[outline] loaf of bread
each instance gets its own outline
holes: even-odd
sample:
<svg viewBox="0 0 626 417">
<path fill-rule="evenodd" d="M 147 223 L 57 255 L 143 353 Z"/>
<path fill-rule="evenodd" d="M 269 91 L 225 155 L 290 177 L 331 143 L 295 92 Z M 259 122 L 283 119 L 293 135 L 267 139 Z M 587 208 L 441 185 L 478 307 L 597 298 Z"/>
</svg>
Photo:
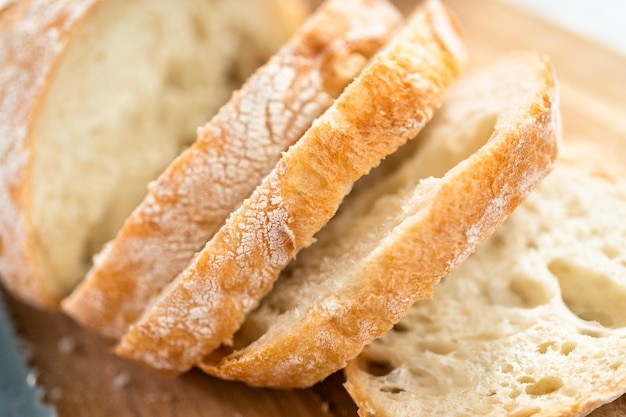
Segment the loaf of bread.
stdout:
<svg viewBox="0 0 626 417">
<path fill-rule="evenodd" d="M 428 0 L 421 5 L 404 27 L 344 91 L 333 104 L 283 156 L 275 168 L 234 213 L 189 265 L 163 293 L 121 340 L 115 352 L 164 372 L 181 372 L 202 361 L 205 356 L 223 343 L 228 343 L 246 316 L 270 290 L 279 273 L 299 250 L 313 242 L 313 236 L 334 214 L 353 183 L 418 132 L 431 117 L 446 88 L 456 77 L 466 54 L 454 22 L 438 0 Z"/>
<path fill-rule="evenodd" d="M 177 154 L 194 139 L 196 127 L 205 122 L 227 98 L 235 87 L 274 51 L 300 24 L 308 9 L 304 0 L 244 0 L 232 1 L 178 0 L 23 0 L 6 4 L 0 15 L 0 250 L 0 275 L 5 286 L 20 298 L 35 305 L 54 308 L 84 275 L 91 262 L 91 255 L 113 237 L 125 219 L 145 194 L 146 184 L 158 175 Z"/>
<path fill-rule="evenodd" d="M 119 338 L 169 282 L 175 278 L 231 214 L 273 168 L 284 150 L 299 139 L 316 117 L 329 107 L 334 99 L 388 40 L 402 17 L 386 0 L 330 0 L 324 3 L 268 63 L 259 69 L 219 112 L 213 119 L 198 131 L 198 138 L 194 145 L 180 155 L 150 187 L 149 194 L 127 220 L 118 235 L 96 259 L 94 266 L 78 288 L 63 304 L 64 310 L 83 325 L 109 336 Z"/>
<path fill-rule="evenodd" d="M 499 226 L 528 193 L 551 169 L 556 156 L 560 132 L 558 98 L 552 67 L 547 60 L 531 53 L 511 56 L 465 77 L 450 89 L 443 106 L 410 147 L 400 150 L 393 167 L 381 167 L 387 173 L 366 179 L 344 203 L 338 214 L 318 236 L 316 244 L 304 251 L 284 273 L 271 292 L 249 316 L 234 340 L 234 353 L 225 348 L 203 361 L 202 369 L 224 378 L 241 380 L 252 385 L 284 388 L 309 386 L 344 367 L 346 362 L 356 357 L 364 346 L 382 335 L 404 316 L 415 300 L 430 296 L 437 281 L 460 263 Z"/>
<path fill-rule="evenodd" d="M 602 404 L 610 402 L 626 391 L 626 252 L 623 247 L 626 236 L 626 184 L 623 173 L 618 177 L 610 175 L 603 169 L 588 170 L 588 160 L 600 155 L 599 150 L 571 153 L 571 145 L 566 141 L 554 171 L 498 231 L 463 264 L 436 287 L 433 300 L 418 301 L 392 331 L 366 348 L 358 359 L 346 368 L 348 390 L 359 405 L 361 416 L 479 415 L 483 416 L 583 416 Z"/>
</svg>

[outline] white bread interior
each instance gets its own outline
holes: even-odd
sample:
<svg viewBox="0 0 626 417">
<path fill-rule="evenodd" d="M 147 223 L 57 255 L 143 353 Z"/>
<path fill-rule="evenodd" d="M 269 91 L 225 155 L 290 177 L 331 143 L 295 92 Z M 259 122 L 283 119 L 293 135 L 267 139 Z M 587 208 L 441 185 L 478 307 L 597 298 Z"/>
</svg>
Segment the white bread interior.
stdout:
<svg viewBox="0 0 626 417">
<path fill-rule="evenodd" d="M 148 194 L 127 219 L 115 238 L 94 259 L 94 263 L 83 281 L 62 304 L 62 310 L 84 326 L 113 338 L 120 338 L 139 317 L 154 298 L 189 264 L 195 253 L 202 249 L 228 217 L 275 166 L 283 151 L 296 142 L 362 69 L 373 55 L 388 41 L 401 20 L 401 14 L 386 0 L 328 0 L 321 5 L 280 49 L 252 75 L 211 120 L 198 129 L 196 141 L 176 158 L 150 185 Z"/>
<path fill-rule="evenodd" d="M 14 222 L 28 234 L 24 259 L 18 260 L 31 269 L 22 273 L 38 283 L 43 296 L 33 296 L 31 289 L 15 292 L 35 304 L 48 304 L 67 294 L 83 276 L 91 261 L 92 254 L 111 238 L 146 191 L 146 186 L 195 136 L 195 128 L 204 123 L 227 98 L 235 87 L 273 52 L 300 22 L 305 10 L 300 1 L 274 0 L 270 2 L 258 0 L 221 1 L 189 0 L 84 1 L 71 4 L 38 0 L 14 6 L 30 8 L 31 15 L 60 13 L 82 15 L 71 29 L 68 42 L 48 45 L 47 53 L 58 55 L 49 72 L 31 82 L 41 82 L 41 97 L 31 115 L 32 123 L 25 132 L 30 158 L 19 202 L 25 221 Z M 0 271 L 13 290 L 11 267 Z M 26 18 L 23 27 L 13 26 L 16 37 L 28 30 Z M 45 36 L 55 36 L 51 29 Z"/>
<path fill-rule="evenodd" d="M 359 404 L 361 416 L 471 415 L 476 416 L 582 416 L 624 394 L 626 383 L 626 254 L 623 248 L 626 228 L 622 220 L 626 215 L 626 184 L 623 179 L 592 173 L 581 168 L 590 154 L 586 152 L 573 159 L 560 159 L 554 171 L 498 231 L 463 264 L 436 287 L 433 299 L 418 301 L 393 330 L 366 348 L 358 359 L 347 366 L 348 389 Z"/>
</svg>

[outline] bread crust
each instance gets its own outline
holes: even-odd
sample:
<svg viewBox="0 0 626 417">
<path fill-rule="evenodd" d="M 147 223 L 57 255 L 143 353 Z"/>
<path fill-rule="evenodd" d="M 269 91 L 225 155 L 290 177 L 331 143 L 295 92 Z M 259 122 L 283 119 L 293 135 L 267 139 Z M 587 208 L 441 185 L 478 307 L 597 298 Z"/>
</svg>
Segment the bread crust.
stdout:
<svg viewBox="0 0 626 417">
<path fill-rule="evenodd" d="M 0 15 L 0 61 L 2 68 L 0 75 L 0 167 L 0 278 L 6 288 L 21 299 L 37 306 L 53 309 L 58 308 L 58 295 L 47 287 L 41 271 L 43 267 L 35 252 L 37 241 L 36 233 L 31 222 L 33 208 L 30 199 L 30 172 L 35 150 L 30 135 L 52 78 L 68 46 L 73 40 L 73 34 L 99 4 L 100 0 L 69 1 L 25 0 L 7 5 Z"/>
<path fill-rule="evenodd" d="M 185 371 L 223 343 L 228 343 L 246 315 L 271 288 L 279 273 L 300 249 L 312 243 L 313 236 L 333 215 L 354 182 L 421 129 L 439 104 L 444 90 L 458 74 L 464 57 L 463 47 L 456 28 L 439 2 L 430 0 L 412 17 L 410 24 L 386 47 L 290 150 L 285 153 L 275 169 L 229 219 L 191 264 L 159 298 L 137 324 L 133 325 L 117 347 L 116 352 L 162 372 L 173 373 Z"/>
<path fill-rule="evenodd" d="M 35 211 L 32 200 L 34 163 L 38 151 L 33 135 L 58 69 L 63 62 L 68 48 L 80 38 L 81 27 L 89 23 L 100 6 L 105 7 L 100 0 L 26 0 L 6 3 L 0 11 L 0 61 L 2 68 L 0 77 L 0 197 L 0 278 L 7 289 L 22 300 L 36 306 L 55 310 L 59 308 L 60 299 L 67 295 L 67 291 L 62 291 L 47 278 L 49 274 L 46 250 L 41 243 L 41 234 L 34 223 Z M 298 21 L 297 14 L 304 16 L 304 10 L 298 10 L 299 0 L 273 0 L 272 6 L 280 8 L 279 15 L 292 20 L 284 25 L 289 28 Z"/>
<path fill-rule="evenodd" d="M 281 388 L 308 387 L 345 366 L 346 362 L 357 356 L 365 345 L 381 336 L 403 317 L 416 300 L 431 296 L 434 286 L 441 277 L 449 273 L 498 227 L 521 202 L 532 188 L 550 171 L 556 157 L 560 133 L 558 102 L 554 75 L 550 62 L 530 53 L 512 59 L 495 71 L 486 70 L 489 76 L 497 76 L 517 65 L 532 68 L 526 74 L 532 76 L 517 80 L 522 84 L 534 86 L 534 100 L 499 116 L 494 133 L 486 144 L 427 188 L 416 190 L 412 197 L 418 204 L 403 200 L 405 212 L 400 223 L 363 259 L 352 259 L 356 266 L 349 270 L 349 277 L 330 277 L 328 285 L 340 285 L 333 292 L 323 291 L 309 305 L 292 300 L 299 310 L 277 329 L 272 329 L 251 344 L 226 356 L 215 355 L 200 366 L 203 370 L 223 378 L 241 380 L 251 385 Z M 331 261 L 327 259 L 317 259 L 318 263 Z"/>
<path fill-rule="evenodd" d="M 502 126 L 483 148 L 449 172 L 425 216 L 408 221 L 398 242 L 397 251 L 388 254 L 388 260 L 383 261 L 387 269 L 381 269 L 374 265 L 378 272 L 393 271 L 391 280 L 398 286 L 406 290 L 389 297 L 402 306 L 400 315 L 390 314 L 381 333 L 373 336 L 380 337 L 402 318 L 417 299 L 431 296 L 435 285 L 441 277 L 449 273 L 473 252 L 477 245 L 489 237 L 525 198 L 528 194 L 554 167 L 561 139 L 559 100 L 556 76 L 548 58 L 531 53 L 508 56 L 485 69 L 488 76 L 494 77 L 503 76 L 508 68 L 514 73 L 516 65 L 527 66 L 535 79 L 519 80 L 519 86 L 511 85 L 512 89 L 532 85 L 536 90 L 533 101 L 525 109 L 512 109 L 515 117 Z M 345 368 L 347 379 L 346 388 L 359 407 L 359 416 L 391 415 L 371 403 L 367 381 L 358 378 L 358 357 Z M 390 291 L 384 284 L 380 291 Z M 405 301 L 397 297 L 410 297 Z"/>
<path fill-rule="evenodd" d="M 519 415 L 531 409 L 534 416 L 583 416 L 623 395 L 626 389 L 626 369 L 623 362 L 626 346 L 624 303 L 624 226 L 614 221 L 626 216 L 625 193 L 620 176 L 606 175 L 587 163 L 587 159 L 611 159 L 598 149 L 580 154 L 572 138 L 568 137 L 553 172 L 506 223 L 459 270 L 446 279 L 433 301 L 415 305 L 403 325 L 404 333 L 391 332 L 367 348 L 362 355 L 347 365 L 348 389 L 360 406 L 362 416 L 438 415 L 444 407 L 450 415 L 462 408 L 469 415 L 480 406 L 482 415 Z M 425 384 L 410 377 L 400 382 L 392 377 L 411 368 L 411 363 L 432 377 L 433 386 L 449 379 L 429 398 Z M 437 355 L 423 348 L 422 339 L 453 343 L 446 355 Z M 546 379 L 559 381 L 554 387 L 536 393 L 527 388 Z M 376 374 L 368 364 L 386 357 L 391 358 L 383 373 Z M 393 386 L 398 381 L 398 391 L 407 388 L 401 399 L 382 392 L 384 385 Z M 435 316 L 431 323 L 419 322 L 420 317 Z M 466 380 L 472 380 L 469 389 L 462 388 Z M 455 370 L 446 376 L 446 366 Z"/>
<path fill-rule="evenodd" d="M 243 86 L 209 123 L 198 130 L 198 137 L 193 146 L 181 154 L 149 188 L 149 194 L 127 220 L 116 238 L 96 260 L 86 279 L 63 304 L 64 310 L 82 325 L 117 339 L 140 317 L 144 309 L 185 266 L 274 166 L 280 157 L 280 153 L 302 136 L 313 120 L 329 107 L 336 96 L 358 73 L 376 51 L 385 44 L 400 20 L 400 14 L 385 1 L 330 1 L 320 8 L 283 48 Z"/>
</svg>

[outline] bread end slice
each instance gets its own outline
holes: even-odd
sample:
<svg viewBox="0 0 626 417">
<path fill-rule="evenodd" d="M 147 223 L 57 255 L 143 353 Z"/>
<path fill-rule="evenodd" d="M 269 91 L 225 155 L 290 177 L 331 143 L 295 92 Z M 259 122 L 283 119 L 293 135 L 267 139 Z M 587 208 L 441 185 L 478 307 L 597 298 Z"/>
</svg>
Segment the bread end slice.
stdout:
<svg viewBox="0 0 626 417">
<path fill-rule="evenodd" d="M 235 87 L 275 50 L 305 16 L 305 0 L 252 0 L 226 1 L 180 0 L 175 3 L 165 0 L 95 0 L 73 1 L 24 0 L 9 5 L 0 16 L 0 184 L 0 271 L 2 282 L 14 295 L 34 305 L 55 308 L 83 277 L 90 265 L 92 255 L 117 232 L 124 220 L 145 194 L 146 184 L 158 175 L 177 154 L 193 140 L 195 129 L 216 111 Z"/>
</svg>

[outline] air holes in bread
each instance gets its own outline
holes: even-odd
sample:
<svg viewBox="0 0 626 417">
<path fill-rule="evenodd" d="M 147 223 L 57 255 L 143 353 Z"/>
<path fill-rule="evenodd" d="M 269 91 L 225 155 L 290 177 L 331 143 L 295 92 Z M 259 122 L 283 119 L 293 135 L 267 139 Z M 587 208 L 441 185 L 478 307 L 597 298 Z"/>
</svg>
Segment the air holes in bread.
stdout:
<svg viewBox="0 0 626 417">
<path fill-rule="evenodd" d="M 410 331 L 411 330 L 407 325 L 402 322 L 399 322 L 395 324 L 392 329 L 394 332 L 401 333 L 406 333 Z M 1 246 L 0 244 L 0 248 L 1 250 Z M 1 241 L 0 243 L 1 245 Z"/>
<path fill-rule="evenodd" d="M 450 373 L 450 369 L 442 368 L 437 369 L 437 373 L 431 373 L 429 370 L 411 363 L 407 368 L 410 373 L 410 379 L 411 383 L 416 385 L 416 390 L 423 392 L 427 395 L 445 395 L 454 386 L 462 386 L 466 385 L 464 380 L 456 380 Z M 440 383 L 443 381 L 447 381 L 444 383 Z"/>
<path fill-rule="evenodd" d="M 387 361 L 368 359 L 365 363 L 365 368 L 364 370 L 368 373 L 373 376 L 380 377 L 388 375 L 393 369 L 393 366 Z"/>
<path fill-rule="evenodd" d="M 183 63 L 175 61 L 171 61 L 166 69 L 166 73 L 164 78 L 164 82 L 166 86 L 177 90 L 187 90 L 186 86 L 190 86 L 192 84 L 185 78 L 188 78 L 187 73 L 189 72 Z"/>
<path fill-rule="evenodd" d="M 553 350 L 556 344 L 554 341 L 548 341 L 550 342 L 545 342 L 540 344 L 537 349 L 538 352 L 542 354 L 546 354 L 551 348 Z"/>
<path fill-rule="evenodd" d="M 193 35 L 198 42 L 205 42 L 209 37 L 209 28 L 207 27 L 207 23 L 205 19 L 201 15 L 197 14 L 192 14 L 189 16 Z"/>
<path fill-rule="evenodd" d="M 566 342 L 561 345 L 560 353 L 565 356 L 566 356 L 570 353 L 577 347 L 577 343 L 573 341 L 568 341 L 570 342 Z"/>
<path fill-rule="evenodd" d="M 564 356 L 569 355 L 577 346 L 577 342 L 571 341 L 565 342 L 559 346 L 559 344 L 555 341 L 550 341 L 539 344 L 537 348 L 537 352 L 541 354 L 546 354 L 550 352 L 557 352 Z"/>
<path fill-rule="evenodd" d="M 541 410 L 540 408 L 536 407 L 533 407 L 529 408 L 525 408 L 516 412 L 511 414 L 511 417 L 530 417 L 540 412 Z"/>
<path fill-rule="evenodd" d="M 587 336 L 594 338 L 599 338 L 606 337 L 610 334 L 609 331 L 602 327 L 598 326 L 580 326 L 577 330 L 579 334 Z"/>
<path fill-rule="evenodd" d="M 623 307 L 626 303 L 626 288 L 612 278 L 596 270 L 588 269 L 565 259 L 554 259 L 548 266 L 549 270 L 558 279 L 563 300 L 567 307 L 580 318 L 587 321 L 596 322 L 607 328 L 620 328 L 626 326 L 626 311 Z"/>
<path fill-rule="evenodd" d="M 446 355 L 457 350 L 457 346 L 453 343 L 444 341 L 431 340 L 433 341 L 425 341 L 420 344 L 421 349 L 429 351 L 433 353 L 442 355 Z"/>
<path fill-rule="evenodd" d="M 506 373 L 510 373 L 514 371 L 514 366 L 509 363 L 504 363 L 501 368 L 501 372 Z"/>
<path fill-rule="evenodd" d="M 517 302 L 517 306 L 527 308 L 533 308 L 543 304 L 547 304 L 550 300 L 551 296 L 547 291 L 546 287 L 537 281 L 518 275 L 511 279 L 508 286 L 509 291 L 516 296 Z"/>
<path fill-rule="evenodd" d="M 531 395 L 544 395 L 552 393 L 558 390 L 563 386 L 563 382 L 561 378 L 554 376 L 548 376 L 540 379 L 536 382 L 528 385 L 525 389 L 526 394 Z"/>
<path fill-rule="evenodd" d="M 543 304 L 547 304 L 551 298 L 551 294 L 548 293 L 548 291 L 544 285 L 537 281 L 520 276 L 518 276 L 509 281 L 509 287 L 510 291 L 518 296 L 520 302 L 520 306 L 527 308 L 532 308 Z"/>
<path fill-rule="evenodd" d="M 618 258 L 621 254 L 619 248 L 608 244 L 602 247 L 602 251 L 607 257 L 607 258 L 612 260 Z"/>
<path fill-rule="evenodd" d="M 529 383 L 535 383 L 536 381 L 533 377 L 526 375 L 517 378 L 517 382 L 524 384 Z"/>
<path fill-rule="evenodd" d="M 381 392 L 384 392 L 392 394 L 398 394 L 404 392 L 406 392 L 407 391 L 403 389 L 398 387 L 392 386 L 387 386 L 389 387 L 385 387 L 381 388 Z"/>
<path fill-rule="evenodd" d="M 514 388 L 514 390 L 513 388 L 509 394 L 509 398 L 514 399 L 520 396 L 522 392 L 522 390 L 518 388 Z"/>
<path fill-rule="evenodd" d="M 548 288 L 537 281 L 524 275 L 514 275 L 509 279 L 508 283 L 500 282 L 496 282 L 489 289 L 489 297 L 494 304 L 510 307 L 528 308 L 528 309 L 549 303 L 552 297 Z"/>
</svg>

